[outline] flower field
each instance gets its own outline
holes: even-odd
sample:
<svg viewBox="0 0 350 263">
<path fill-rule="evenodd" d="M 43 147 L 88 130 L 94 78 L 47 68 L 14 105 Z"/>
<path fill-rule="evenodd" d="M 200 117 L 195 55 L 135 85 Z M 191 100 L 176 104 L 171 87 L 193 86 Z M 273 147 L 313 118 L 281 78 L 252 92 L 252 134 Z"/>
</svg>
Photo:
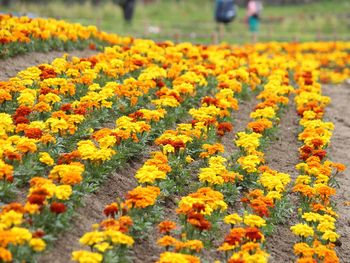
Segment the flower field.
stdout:
<svg viewBox="0 0 350 263">
<path fill-rule="evenodd" d="M 350 196 L 346 175 L 347 149 L 349 145 L 347 107 L 349 87 L 342 83 L 350 78 L 350 42 L 278 43 L 260 43 L 253 45 L 196 45 L 189 43 L 158 42 L 106 34 L 96 29 L 54 20 L 19 18 L 0 16 L 0 55 L 6 57 L 26 52 L 56 49 L 98 48 L 106 45 L 102 52 L 88 57 L 57 57 L 50 63 L 32 65 L 7 80 L 0 82 L 0 261 L 5 262 L 186 262 L 301 262 L 345 262 L 350 258 L 347 215 Z M 334 137 L 339 146 L 335 152 L 332 142 Z M 338 104 L 332 104 L 335 93 Z M 333 123 L 331 113 L 338 115 Z M 341 125 L 343 133 L 336 133 Z"/>
</svg>

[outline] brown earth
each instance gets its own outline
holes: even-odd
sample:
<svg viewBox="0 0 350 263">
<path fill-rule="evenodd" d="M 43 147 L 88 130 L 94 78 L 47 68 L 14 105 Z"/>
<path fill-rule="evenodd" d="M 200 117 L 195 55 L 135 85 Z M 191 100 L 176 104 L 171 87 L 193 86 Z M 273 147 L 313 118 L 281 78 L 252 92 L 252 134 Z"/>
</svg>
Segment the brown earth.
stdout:
<svg viewBox="0 0 350 263">
<path fill-rule="evenodd" d="M 268 165 L 273 169 L 291 175 L 291 184 L 298 174 L 294 166 L 299 163 L 297 148 L 300 144 L 297 139 L 298 131 L 298 117 L 295 110 L 295 106 L 293 102 L 293 98 L 290 98 L 290 103 L 286 111 L 282 115 L 276 142 L 269 145 L 265 152 L 265 158 Z M 294 262 L 293 249 L 293 245 L 297 240 L 297 239 L 290 230 L 291 226 L 296 223 L 296 212 L 295 210 L 290 219 L 286 221 L 283 225 L 281 224 L 276 226 L 272 235 L 267 237 L 267 249 L 270 254 L 269 262 L 277 263 L 284 262 Z M 289 193 L 287 199 L 293 200 L 296 197 Z"/>
</svg>

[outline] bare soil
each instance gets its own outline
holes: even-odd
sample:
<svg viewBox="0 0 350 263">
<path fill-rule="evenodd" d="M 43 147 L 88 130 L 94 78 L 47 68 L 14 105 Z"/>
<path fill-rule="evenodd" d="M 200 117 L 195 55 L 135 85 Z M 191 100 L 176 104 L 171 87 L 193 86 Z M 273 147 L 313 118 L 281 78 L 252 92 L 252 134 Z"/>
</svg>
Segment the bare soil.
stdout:
<svg viewBox="0 0 350 263">
<path fill-rule="evenodd" d="M 299 163 L 298 152 L 298 148 L 300 144 L 297 139 L 298 133 L 298 117 L 296 113 L 295 106 L 293 102 L 293 98 L 290 98 L 290 102 L 286 111 L 282 115 L 280 124 L 278 128 L 277 141 L 269 145 L 265 152 L 265 159 L 268 166 L 277 171 L 289 174 L 291 177 L 291 184 L 298 174 L 294 166 Z M 297 240 L 297 239 L 290 230 L 290 227 L 296 223 L 296 211 L 291 215 L 285 215 L 291 217 L 285 223 L 275 226 L 273 234 L 266 237 L 267 250 L 270 254 L 269 262 L 275 263 L 286 262 L 295 262 L 293 254 L 293 245 Z M 296 199 L 294 195 L 289 192 L 287 198 L 290 200 Z M 295 206 L 293 210 L 297 210 Z"/>
</svg>

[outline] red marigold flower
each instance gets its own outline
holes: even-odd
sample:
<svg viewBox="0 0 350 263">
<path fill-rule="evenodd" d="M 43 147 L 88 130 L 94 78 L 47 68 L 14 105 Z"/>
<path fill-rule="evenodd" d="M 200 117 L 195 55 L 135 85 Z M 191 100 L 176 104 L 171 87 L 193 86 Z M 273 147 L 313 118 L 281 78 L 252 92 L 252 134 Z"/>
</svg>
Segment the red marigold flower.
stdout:
<svg viewBox="0 0 350 263">
<path fill-rule="evenodd" d="M 42 238 L 45 234 L 45 232 L 41 229 L 36 230 L 32 235 L 33 235 L 33 238 Z"/>
<path fill-rule="evenodd" d="M 26 106 L 20 106 L 16 109 L 15 116 L 17 117 L 22 116 L 26 116 L 30 114 L 32 110 L 31 109 L 30 107 Z"/>
<path fill-rule="evenodd" d="M 80 106 L 82 107 L 79 107 L 73 110 L 75 114 L 82 115 L 86 115 L 87 111 L 86 107 Z"/>
<path fill-rule="evenodd" d="M 72 109 L 72 105 L 69 103 L 65 104 L 63 104 L 60 108 L 60 110 L 65 111 L 71 111 Z"/>
<path fill-rule="evenodd" d="M 219 136 L 223 136 L 226 132 L 231 132 L 233 129 L 233 125 L 231 123 L 227 122 L 221 122 L 223 123 L 219 123 L 217 127 L 217 133 Z"/>
<path fill-rule="evenodd" d="M 34 139 L 40 139 L 42 137 L 43 133 L 41 129 L 37 128 L 29 128 L 24 131 L 24 133 L 27 138 Z"/>
<path fill-rule="evenodd" d="M 46 199 L 46 195 L 35 194 L 31 194 L 28 198 L 28 202 L 32 204 L 36 204 L 42 206 Z"/>
<path fill-rule="evenodd" d="M 21 154 L 15 152 L 9 151 L 5 151 L 4 154 L 5 157 L 10 160 L 17 160 L 17 161 L 21 160 L 22 156 Z"/>
<path fill-rule="evenodd" d="M 246 231 L 245 236 L 249 239 L 254 241 L 258 241 L 262 239 L 263 237 L 263 235 L 258 228 L 254 227 L 250 227 L 246 228 Z"/>
<path fill-rule="evenodd" d="M 62 203 L 57 202 L 53 202 L 50 206 L 50 211 L 54 213 L 59 214 L 64 213 L 66 210 L 66 206 Z"/>
<path fill-rule="evenodd" d="M 116 214 L 117 214 L 119 210 L 118 205 L 117 203 L 112 203 L 108 205 L 107 205 L 104 210 L 103 213 L 104 213 L 106 217 L 107 217 L 111 216 L 110 217 L 114 218 Z"/>
<path fill-rule="evenodd" d="M 21 116 L 19 116 L 15 118 L 14 121 L 16 125 L 19 124 L 29 124 L 30 121 L 25 117 Z"/>
</svg>

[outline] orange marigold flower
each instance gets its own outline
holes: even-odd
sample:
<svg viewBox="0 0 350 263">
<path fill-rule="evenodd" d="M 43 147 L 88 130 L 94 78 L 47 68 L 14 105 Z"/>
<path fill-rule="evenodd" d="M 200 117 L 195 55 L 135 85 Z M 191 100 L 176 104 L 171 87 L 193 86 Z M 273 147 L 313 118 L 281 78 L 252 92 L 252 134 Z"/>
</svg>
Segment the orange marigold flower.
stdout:
<svg viewBox="0 0 350 263">
<path fill-rule="evenodd" d="M 5 248 L 1 247 L 0 248 L 0 260 L 4 262 L 12 262 L 12 255 L 10 251 Z"/>
<path fill-rule="evenodd" d="M 176 223 L 172 221 L 164 221 L 160 223 L 159 222 L 158 228 L 160 233 L 168 233 L 174 229 L 176 228 Z"/>
<path fill-rule="evenodd" d="M 127 193 L 126 198 L 126 205 L 131 208 L 135 207 L 136 208 L 144 208 L 154 204 L 156 201 L 156 199 L 160 193 L 160 189 L 159 188 L 154 186 L 150 186 L 144 187 L 138 186 L 132 190 Z"/>
<path fill-rule="evenodd" d="M 232 246 L 236 245 L 242 242 L 242 240 L 244 237 L 246 233 L 246 230 L 243 228 L 233 228 L 229 231 L 231 232 L 225 237 L 224 242 Z"/>
</svg>

